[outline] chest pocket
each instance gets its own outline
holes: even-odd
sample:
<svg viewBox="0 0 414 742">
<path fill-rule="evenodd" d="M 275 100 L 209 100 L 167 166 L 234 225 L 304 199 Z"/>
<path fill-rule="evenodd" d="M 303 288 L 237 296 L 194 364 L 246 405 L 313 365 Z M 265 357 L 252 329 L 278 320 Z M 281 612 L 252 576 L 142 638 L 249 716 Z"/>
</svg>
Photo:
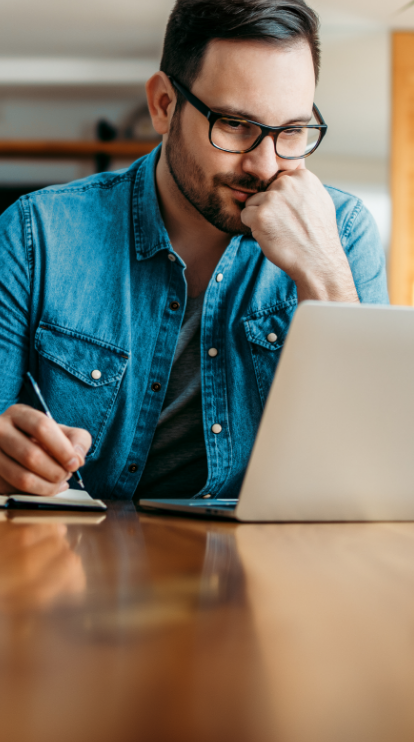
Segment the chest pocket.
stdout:
<svg viewBox="0 0 414 742">
<path fill-rule="evenodd" d="M 250 346 L 255 372 L 262 404 L 265 404 L 274 376 L 287 333 L 297 305 L 296 301 L 290 301 L 278 306 L 256 312 L 244 319 L 245 333 Z"/>
<path fill-rule="evenodd" d="M 129 357 L 128 353 L 78 333 L 51 325 L 41 324 L 37 330 L 35 337 L 35 347 L 39 355 L 38 380 L 52 415 L 59 423 L 87 429 L 92 436 L 92 445 L 87 457 L 90 457 L 96 452 L 119 390 Z"/>
</svg>

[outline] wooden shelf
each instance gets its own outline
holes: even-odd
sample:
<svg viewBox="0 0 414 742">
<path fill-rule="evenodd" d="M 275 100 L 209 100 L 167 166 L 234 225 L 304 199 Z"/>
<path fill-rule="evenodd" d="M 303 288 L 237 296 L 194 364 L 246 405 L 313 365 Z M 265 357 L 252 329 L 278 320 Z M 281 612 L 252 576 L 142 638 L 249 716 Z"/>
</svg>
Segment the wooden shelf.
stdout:
<svg viewBox="0 0 414 742">
<path fill-rule="evenodd" d="M 150 152 L 159 143 L 155 141 L 118 141 L 110 142 L 88 141 L 56 141 L 0 140 L 0 157 L 4 158 L 47 159 L 89 159 L 101 155 L 106 155 L 112 158 L 136 159 Z"/>
</svg>

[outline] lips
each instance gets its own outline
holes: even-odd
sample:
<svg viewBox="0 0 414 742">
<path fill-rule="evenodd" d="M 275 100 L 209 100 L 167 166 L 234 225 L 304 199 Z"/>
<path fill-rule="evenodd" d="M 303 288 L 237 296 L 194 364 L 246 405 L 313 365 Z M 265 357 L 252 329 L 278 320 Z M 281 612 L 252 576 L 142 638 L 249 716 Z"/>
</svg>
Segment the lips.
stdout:
<svg viewBox="0 0 414 742">
<path fill-rule="evenodd" d="M 240 190 L 234 188 L 229 186 L 230 190 L 231 190 L 233 195 L 237 200 L 241 202 L 245 202 L 249 197 L 253 196 L 256 192 L 257 191 L 252 191 L 248 192 Z"/>
</svg>

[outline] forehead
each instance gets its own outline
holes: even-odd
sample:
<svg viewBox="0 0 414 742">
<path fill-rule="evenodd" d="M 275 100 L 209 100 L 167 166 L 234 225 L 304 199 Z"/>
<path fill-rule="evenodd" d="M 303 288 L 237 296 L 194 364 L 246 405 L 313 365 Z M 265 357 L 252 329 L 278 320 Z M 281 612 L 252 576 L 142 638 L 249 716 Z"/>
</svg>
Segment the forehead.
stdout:
<svg viewBox="0 0 414 742">
<path fill-rule="evenodd" d="M 287 121 L 311 112 L 315 89 L 315 76 L 310 46 L 305 40 L 291 44 L 279 46 L 268 43 L 245 40 L 214 40 L 207 48 L 200 73 L 191 90 L 210 107 L 224 109 L 228 107 L 238 110 L 254 113 L 257 119 L 268 125 L 279 125 Z"/>
</svg>

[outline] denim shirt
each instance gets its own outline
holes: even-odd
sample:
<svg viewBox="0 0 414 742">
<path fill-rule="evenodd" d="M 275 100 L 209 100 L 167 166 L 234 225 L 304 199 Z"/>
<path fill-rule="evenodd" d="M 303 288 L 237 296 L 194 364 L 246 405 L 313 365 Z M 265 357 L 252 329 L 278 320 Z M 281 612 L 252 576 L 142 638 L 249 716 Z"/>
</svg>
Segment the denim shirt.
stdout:
<svg viewBox="0 0 414 742">
<path fill-rule="evenodd" d="M 26 401 L 22 389 L 23 374 L 29 369 L 38 382 L 57 422 L 88 429 L 93 440 L 82 475 L 89 493 L 107 499 L 131 499 L 142 473 L 162 406 L 186 304 L 185 265 L 171 244 L 159 210 L 155 185 L 158 148 L 126 170 L 96 175 L 70 184 L 48 188 L 21 198 L 0 217 L 0 412 L 19 401 Z M 199 495 L 234 496 L 238 494 L 266 400 L 297 303 L 296 285 L 285 273 L 265 258 L 257 242 L 249 237 L 232 237 L 210 280 L 204 299 L 201 332 L 201 362 L 203 419 L 209 478 Z M 374 221 L 359 199 L 328 187 L 336 209 L 339 234 L 362 302 L 388 303 L 384 254 Z M 208 354 L 210 348 L 218 349 L 216 357 Z"/>
</svg>

